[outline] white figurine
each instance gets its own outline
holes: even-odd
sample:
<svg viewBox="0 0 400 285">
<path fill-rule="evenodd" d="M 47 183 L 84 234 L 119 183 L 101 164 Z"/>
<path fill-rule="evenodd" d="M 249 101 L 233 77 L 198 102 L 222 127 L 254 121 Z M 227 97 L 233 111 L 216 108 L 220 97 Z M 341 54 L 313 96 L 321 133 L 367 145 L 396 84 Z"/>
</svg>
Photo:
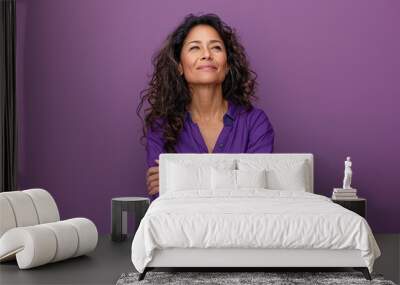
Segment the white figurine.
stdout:
<svg viewBox="0 0 400 285">
<path fill-rule="evenodd" d="M 343 182 L 343 189 L 352 189 L 351 185 L 352 175 L 352 168 L 351 170 L 352 163 L 349 156 L 348 158 L 347 156 L 345 163 L 344 179 Z"/>
</svg>

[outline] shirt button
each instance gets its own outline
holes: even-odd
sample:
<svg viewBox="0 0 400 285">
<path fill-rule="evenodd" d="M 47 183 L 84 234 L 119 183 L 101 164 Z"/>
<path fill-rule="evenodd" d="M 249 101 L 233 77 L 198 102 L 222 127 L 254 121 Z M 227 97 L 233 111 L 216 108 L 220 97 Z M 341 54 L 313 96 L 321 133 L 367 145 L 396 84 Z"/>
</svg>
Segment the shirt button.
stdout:
<svg viewBox="0 0 400 285">
<path fill-rule="evenodd" d="M 223 143 L 220 143 L 219 146 L 220 147 L 222 148 L 224 145 Z"/>
</svg>

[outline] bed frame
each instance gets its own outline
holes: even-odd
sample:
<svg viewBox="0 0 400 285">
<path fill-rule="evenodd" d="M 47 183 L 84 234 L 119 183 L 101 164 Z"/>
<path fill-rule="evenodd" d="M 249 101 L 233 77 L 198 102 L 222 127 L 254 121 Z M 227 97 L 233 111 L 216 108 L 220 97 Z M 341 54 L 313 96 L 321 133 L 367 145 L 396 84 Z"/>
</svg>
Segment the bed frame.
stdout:
<svg viewBox="0 0 400 285">
<path fill-rule="evenodd" d="M 193 248 L 169 248 L 155 250 L 153 258 L 149 263 L 143 272 L 139 276 L 139 280 L 143 280 L 147 272 L 159 268 L 230 268 L 236 271 L 246 271 L 246 269 L 263 268 L 336 268 L 349 267 L 362 272 L 364 276 L 367 280 L 371 280 L 370 274 L 365 262 L 362 258 L 360 250 L 340 250 L 318 249 L 268 249 L 238 248 L 209 248 L 205 249 Z M 200 154 L 160 154 L 160 195 L 166 191 L 163 187 L 166 182 L 166 160 L 182 159 L 183 158 L 190 160 L 204 159 L 211 160 L 225 159 L 250 158 L 248 157 L 261 158 L 270 157 L 273 159 L 279 158 L 294 159 L 303 159 L 307 161 L 309 166 L 309 184 L 306 191 L 313 193 L 313 154 Z"/>
</svg>

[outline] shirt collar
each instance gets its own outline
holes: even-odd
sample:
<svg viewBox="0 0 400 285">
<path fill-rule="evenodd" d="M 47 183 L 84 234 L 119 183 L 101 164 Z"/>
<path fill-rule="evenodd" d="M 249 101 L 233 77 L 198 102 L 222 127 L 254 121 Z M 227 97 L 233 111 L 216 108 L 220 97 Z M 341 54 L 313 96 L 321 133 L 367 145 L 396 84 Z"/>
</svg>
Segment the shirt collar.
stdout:
<svg viewBox="0 0 400 285">
<path fill-rule="evenodd" d="M 235 120 L 238 107 L 235 104 L 228 100 L 228 110 L 226 114 L 228 116 L 233 120 Z"/>
</svg>

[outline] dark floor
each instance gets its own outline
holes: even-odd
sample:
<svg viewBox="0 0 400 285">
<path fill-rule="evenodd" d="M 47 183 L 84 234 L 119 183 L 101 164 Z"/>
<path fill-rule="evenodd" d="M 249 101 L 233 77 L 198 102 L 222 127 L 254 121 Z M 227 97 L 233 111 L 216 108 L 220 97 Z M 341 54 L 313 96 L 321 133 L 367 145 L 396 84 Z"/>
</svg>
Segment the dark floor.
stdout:
<svg viewBox="0 0 400 285">
<path fill-rule="evenodd" d="M 111 241 L 109 236 L 101 236 L 96 250 L 87 256 L 83 256 L 73 259 L 63 261 L 27 270 L 19 270 L 15 261 L 0 264 L 0 285 L 13 284 L 115 284 L 121 274 L 125 272 L 135 271 L 130 259 L 130 250 L 132 238 L 120 243 L 116 243 Z M 400 277 L 400 235 L 382 235 L 376 234 L 375 236 L 383 255 L 376 261 L 375 265 L 374 272 L 384 274 L 385 278 L 393 281 L 398 284 Z"/>
<path fill-rule="evenodd" d="M 0 263 L 0 285 L 17 284 L 115 284 L 122 273 L 134 271 L 133 265 L 130 259 L 131 243 L 132 238 L 121 243 L 112 242 L 109 236 L 100 236 L 96 250 L 86 256 L 82 256 L 75 258 L 53 263 L 27 270 L 19 270 L 16 262 Z"/>
</svg>

